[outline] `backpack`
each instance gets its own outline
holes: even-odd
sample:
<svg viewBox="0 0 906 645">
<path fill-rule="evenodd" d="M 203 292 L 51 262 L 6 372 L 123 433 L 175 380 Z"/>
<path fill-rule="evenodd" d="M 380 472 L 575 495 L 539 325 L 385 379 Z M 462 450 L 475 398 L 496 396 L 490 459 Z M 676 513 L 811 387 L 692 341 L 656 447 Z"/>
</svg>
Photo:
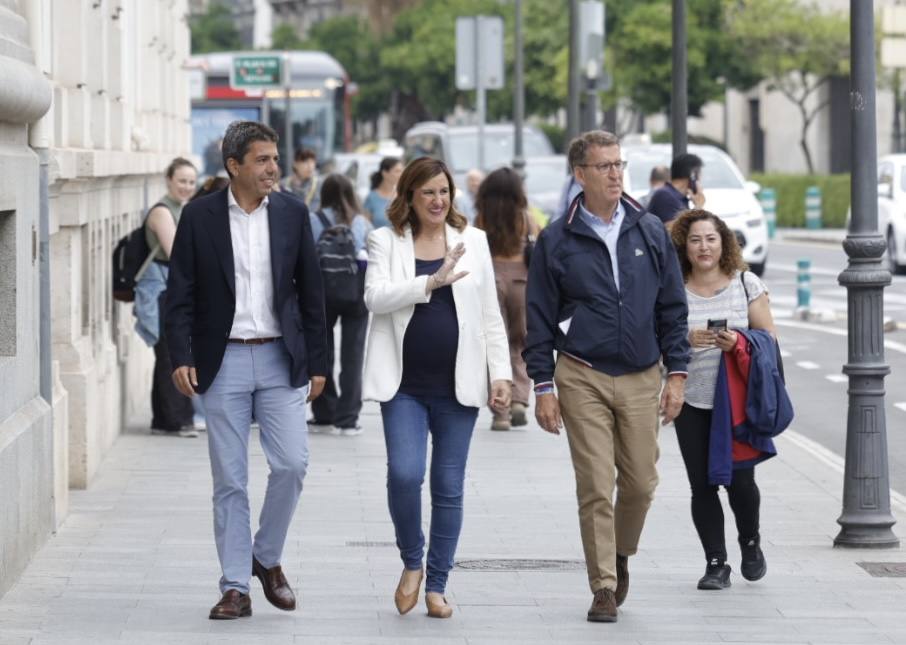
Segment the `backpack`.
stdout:
<svg viewBox="0 0 906 645">
<path fill-rule="evenodd" d="M 356 261 L 356 249 L 354 236 L 350 227 L 343 224 L 331 224 L 323 212 L 319 210 L 315 213 L 324 228 L 316 243 L 316 249 L 322 276 L 326 304 L 335 308 L 350 306 L 361 303 L 364 296 L 364 283 Z"/>
<path fill-rule="evenodd" d="M 152 250 L 148 245 L 145 233 L 146 216 L 141 225 L 120 239 L 114 249 L 112 257 L 112 286 L 114 299 L 121 302 L 133 302 L 135 297 L 135 285 L 140 279 L 160 248 L 159 244 Z M 149 211 L 156 207 L 165 204 L 157 203 Z"/>
</svg>

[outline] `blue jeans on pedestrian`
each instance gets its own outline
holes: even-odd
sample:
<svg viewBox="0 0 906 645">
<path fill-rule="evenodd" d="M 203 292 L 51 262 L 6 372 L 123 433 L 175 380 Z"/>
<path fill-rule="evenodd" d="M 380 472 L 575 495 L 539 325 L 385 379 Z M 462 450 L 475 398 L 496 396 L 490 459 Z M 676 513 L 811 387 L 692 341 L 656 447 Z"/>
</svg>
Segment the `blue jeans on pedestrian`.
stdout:
<svg viewBox="0 0 906 645">
<path fill-rule="evenodd" d="M 391 400 L 381 404 L 381 408 L 388 459 L 388 503 L 402 560 L 406 569 L 421 570 L 425 542 L 421 519 L 421 490 L 426 470 L 428 433 L 432 438 L 432 451 L 430 481 L 432 515 L 426 573 L 426 592 L 444 593 L 449 572 L 452 567 L 463 518 L 463 494 L 465 470 L 470 442 L 479 408 L 463 406 L 453 396 L 412 396 L 399 392 Z"/>
</svg>

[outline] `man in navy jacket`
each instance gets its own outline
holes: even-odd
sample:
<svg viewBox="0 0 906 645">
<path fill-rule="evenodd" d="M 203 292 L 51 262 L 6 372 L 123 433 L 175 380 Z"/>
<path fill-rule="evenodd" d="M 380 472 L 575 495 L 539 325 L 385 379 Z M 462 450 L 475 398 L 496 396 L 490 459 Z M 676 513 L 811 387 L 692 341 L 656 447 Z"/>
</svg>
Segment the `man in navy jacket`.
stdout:
<svg viewBox="0 0 906 645">
<path fill-rule="evenodd" d="M 251 574 L 260 578 L 267 600 L 280 609 L 293 610 L 297 603 L 280 565 L 286 534 L 300 495 L 308 460 L 305 403 L 321 394 L 327 372 L 327 335 L 320 270 L 305 205 L 294 197 L 272 191 L 278 179 L 277 134 L 266 125 L 249 121 L 231 123 L 223 137 L 222 156 L 232 182 L 226 189 L 187 204 L 177 229 L 170 261 L 166 320 L 175 386 L 187 396 L 201 394 L 205 406 L 213 481 L 215 540 L 223 574 L 220 581 L 221 600 L 210 610 L 211 619 L 233 619 L 252 615 L 249 586 Z M 253 415 L 260 425 L 262 447 L 271 470 L 257 533 L 252 539 L 247 489 L 250 424 Z"/>
<path fill-rule="evenodd" d="M 524 357 L 535 386 L 537 420 L 544 430 L 556 434 L 565 425 L 576 477 L 581 532 L 593 601 L 587 617 L 590 621 L 613 622 L 628 590 L 628 556 L 634 555 L 657 482 L 657 417 L 660 408 L 664 424 L 670 423 L 682 407 L 689 348 L 687 337 L 687 308 L 682 275 L 672 243 L 661 221 L 623 194 L 621 153 L 618 140 L 612 133 L 591 130 L 572 141 L 569 151 L 570 166 L 583 191 L 575 198 L 567 214 L 542 231 L 533 254 L 527 286 L 527 337 Z M 662 358 L 669 374 L 659 402 L 661 375 L 658 362 Z"/>
</svg>

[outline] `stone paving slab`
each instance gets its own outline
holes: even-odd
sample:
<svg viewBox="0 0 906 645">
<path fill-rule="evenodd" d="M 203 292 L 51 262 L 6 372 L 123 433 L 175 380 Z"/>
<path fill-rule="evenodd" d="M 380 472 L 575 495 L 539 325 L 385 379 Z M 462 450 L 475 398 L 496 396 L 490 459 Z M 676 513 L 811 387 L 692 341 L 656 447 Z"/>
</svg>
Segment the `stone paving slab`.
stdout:
<svg viewBox="0 0 906 645">
<path fill-rule="evenodd" d="M 72 491 L 71 514 L 0 603 L 0 645 L 149 645 L 262 644 L 373 645 L 394 644 L 469 645 L 559 643 L 657 644 L 748 643 L 753 644 L 906 643 L 906 578 L 873 578 L 856 564 L 862 561 L 906 562 L 906 548 L 882 551 L 833 549 L 843 476 L 799 442 L 780 437 L 780 456 L 760 466 L 763 542 L 770 569 L 766 579 L 750 584 L 734 573 L 733 586 L 724 592 L 698 592 L 694 586 L 703 569 L 703 556 L 689 516 L 688 490 L 672 427 L 661 429 L 660 483 L 638 555 L 631 560 L 631 592 L 616 625 L 589 624 L 583 620 L 590 598 L 582 560 L 573 479 L 565 437 L 549 437 L 535 426 L 506 433 L 490 433 L 488 413 L 482 412 L 474 439 L 466 485 L 465 520 L 457 560 L 563 560 L 558 570 L 453 570 L 447 592 L 456 612 L 450 621 L 428 619 L 421 603 L 409 616 L 397 616 L 391 598 L 401 567 L 386 506 L 385 457 L 377 406 L 368 403 L 362 418 L 366 431 L 360 437 L 311 436 L 312 461 L 300 507 L 292 524 L 282 564 L 302 600 L 298 612 L 281 612 L 266 604 L 257 581 L 253 582 L 253 618 L 219 623 L 207 619 L 207 610 L 217 599 L 218 564 L 211 534 L 211 488 L 205 441 L 157 437 L 133 430 L 118 439 L 88 491 Z M 267 468 L 257 439 L 252 439 L 250 484 L 254 516 L 261 507 Z M 728 510 L 727 531 L 731 565 L 737 570 L 739 558 Z"/>
</svg>

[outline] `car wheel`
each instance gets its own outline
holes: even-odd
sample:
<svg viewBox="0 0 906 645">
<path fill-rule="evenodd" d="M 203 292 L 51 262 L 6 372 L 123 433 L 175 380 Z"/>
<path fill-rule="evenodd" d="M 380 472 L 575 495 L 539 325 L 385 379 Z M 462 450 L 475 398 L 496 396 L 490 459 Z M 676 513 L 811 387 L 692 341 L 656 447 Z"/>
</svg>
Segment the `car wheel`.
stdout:
<svg viewBox="0 0 906 645">
<path fill-rule="evenodd" d="M 765 260 L 760 263 L 753 263 L 749 265 L 749 269 L 756 275 L 759 277 L 763 276 L 765 270 L 766 262 L 767 257 Z"/>
<path fill-rule="evenodd" d="M 889 272 L 895 275 L 904 273 L 906 268 L 899 261 L 895 236 L 891 228 L 887 233 L 886 239 L 887 245 L 886 255 Z"/>
</svg>

